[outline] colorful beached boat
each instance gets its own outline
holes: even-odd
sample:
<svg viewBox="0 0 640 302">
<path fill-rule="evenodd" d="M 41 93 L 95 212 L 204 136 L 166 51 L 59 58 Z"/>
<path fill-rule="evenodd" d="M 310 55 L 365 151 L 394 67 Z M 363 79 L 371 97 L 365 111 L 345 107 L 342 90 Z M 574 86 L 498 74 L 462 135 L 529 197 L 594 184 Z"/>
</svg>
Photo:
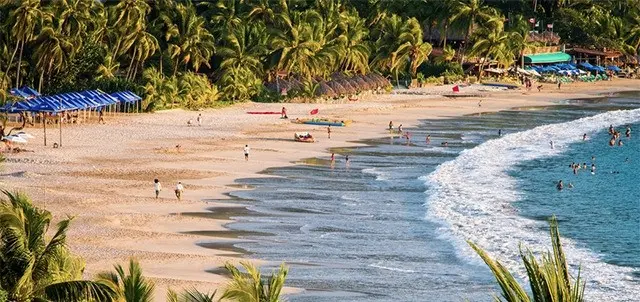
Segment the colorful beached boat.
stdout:
<svg viewBox="0 0 640 302">
<path fill-rule="evenodd" d="M 313 136 L 310 133 L 306 132 L 298 132 L 294 134 L 294 140 L 300 142 L 312 143 L 316 141 L 314 140 Z"/>
<path fill-rule="evenodd" d="M 352 122 L 349 120 L 333 120 L 327 119 L 315 118 L 313 119 L 296 119 L 291 122 L 295 123 L 313 125 L 342 127 L 347 126 Z"/>
</svg>

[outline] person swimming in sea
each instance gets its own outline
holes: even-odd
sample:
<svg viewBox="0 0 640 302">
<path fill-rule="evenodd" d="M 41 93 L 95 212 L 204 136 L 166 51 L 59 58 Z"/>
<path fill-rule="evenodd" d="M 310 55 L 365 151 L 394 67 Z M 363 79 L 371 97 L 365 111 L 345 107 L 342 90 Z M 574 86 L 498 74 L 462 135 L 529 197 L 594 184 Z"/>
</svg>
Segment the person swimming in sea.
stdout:
<svg viewBox="0 0 640 302">
<path fill-rule="evenodd" d="M 571 189 L 575 187 L 574 186 L 572 183 L 569 183 L 567 186 L 567 188 Z"/>
<path fill-rule="evenodd" d="M 448 147 L 448 142 L 444 141 L 446 142 L 442 142 L 441 145 L 441 146 Z"/>
<path fill-rule="evenodd" d="M 629 126 L 627 126 L 625 133 L 625 134 L 628 139 L 631 135 L 631 127 Z"/>
<path fill-rule="evenodd" d="M 613 147 L 613 145 L 614 147 L 616 142 L 615 138 L 616 137 L 612 137 L 609 142 L 609 146 Z"/>
<path fill-rule="evenodd" d="M 559 180 L 556 186 L 557 190 L 561 191 L 564 187 L 563 182 L 562 180 Z"/>
<path fill-rule="evenodd" d="M 498 134 L 498 136 L 502 136 L 502 129 L 499 129 Z"/>
<path fill-rule="evenodd" d="M 609 134 L 613 135 L 615 131 L 613 125 L 610 125 L 608 132 Z"/>
<path fill-rule="evenodd" d="M 587 139 L 587 135 L 585 132 L 583 135 L 583 141 L 586 141 Z"/>
<path fill-rule="evenodd" d="M 619 140 L 618 142 L 618 146 L 623 146 L 624 145 L 622 140 Z"/>
<path fill-rule="evenodd" d="M 550 145 L 551 149 L 554 149 L 554 142 L 552 141 L 550 141 Z"/>
<path fill-rule="evenodd" d="M 431 139 L 430 135 L 427 135 L 426 138 L 426 144 L 430 144 Z"/>
<path fill-rule="evenodd" d="M 582 169 L 586 170 L 587 168 L 587 164 L 585 163 L 583 163 L 583 165 Z"/>
<path fill-rule="evenodd" d="M 592 164 L 591 167 L 591 174 L 595 174 L 596 167 L 595 164 Z"/>
</svg>

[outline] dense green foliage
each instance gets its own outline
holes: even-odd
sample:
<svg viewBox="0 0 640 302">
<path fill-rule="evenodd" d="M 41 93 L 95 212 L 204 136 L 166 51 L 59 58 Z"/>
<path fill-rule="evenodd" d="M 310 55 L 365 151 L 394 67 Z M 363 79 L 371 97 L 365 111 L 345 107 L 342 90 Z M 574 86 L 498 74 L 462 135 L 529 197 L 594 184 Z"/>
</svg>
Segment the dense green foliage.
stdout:
<svg viewBox="0 0 640 302">
<path fill-rule="evenodd" d="M 164 0 L 151 1 L 139 0 L 107 1 L 103 4 L 94 0 L 0 0 L 0 88 L 30 85 L 48 93 L 95 88 L 110 91 L 125 88 L 144 95 L 147 109 L 161 108 L 213 106 L 221 101 L 231 102 L 252 99 L 272 99 L 263 86 L 278 78 L 318 84 L 338 74 L 349 76 L 374 72 L 392 79 L 416 78 L 421 65 L 427 62 L 433 47 L 444 47 L 443 55 L 436 59 L 439 63 L 454 61 L 464 63 L 468 58 L 496 60 L 505 67 L 519 60 L 523 50 L 536 45 L 527 38 L 532 26 L 526 21 L 531 18 L 541 21 L 541 27 L 553 23 L 563 43 L 611 48 L 636 56 L 640 41 L 640 0 L 499 0 L 224 0 L 206 1 Z M 452 49 L 449 35 L 463 38 Z M 437 31 L 439 38 L 425 39 Z"/>
<path fill-rule="evenodd" d="M 15 194 L 4 191 L 6 199 L 0 200 L 0 292 L 6 292 L 9 301 L 19 302 L 42 301 L 83 301 L 95 299 L 101 301 L 112 301 L 115 294 L 112 288 L 105 283 L 82 280 L 82 275 L 84 268 L 84 261 L 72 255 L 66 245 L 66 233 L 71 222 L 71 218 L 60 221 L 52 238 L 48 239 L 46 235 L 53 216 L 48 211 L 35 207 L 27 196 L 20 193 Z"/>
<path fill-rule="evenodd" d="M 543 253 L 540 262 L 534 255 L 532 251 L 520 248 L 520 255 L 526 269 L 531 292 L 531 296 L 517 281 L 515 277 L 498 261 L 493 260 L 487 253 L 473 243 L 469 242 L 471 246 L 491 269 L 502 291 L 503 300 L 508 302 L 549 301 L 578 302 L 583 301 L 584 283 L 581 279 L 579 270 L 575 279 L 570 275 L 566 258 L 563 251 L 556 216 L 550 219 L 550 234 L 553 253 Z M 504 301 L 496 296 L 495 301 Z"/>
</svg>

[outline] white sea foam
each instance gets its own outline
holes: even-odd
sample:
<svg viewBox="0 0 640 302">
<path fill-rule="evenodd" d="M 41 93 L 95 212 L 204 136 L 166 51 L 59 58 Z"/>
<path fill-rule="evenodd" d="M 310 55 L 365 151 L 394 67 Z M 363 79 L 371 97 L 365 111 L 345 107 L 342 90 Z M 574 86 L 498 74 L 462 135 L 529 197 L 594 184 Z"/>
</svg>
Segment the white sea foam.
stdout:
<svg viewBox="0 0 640 302">
<path fill-rule="evenodd" d="M 374 168 L 376 167 L 372 168 L 367 168 L 362 170 L 363 173 L 375 175 L 376 176 L 376 180 L 381 181 L 385 181 L 389 180 L 389 173 L 384 171 L 382 171 L 378 168 Z"/>
<path fill-rule="evenodd" d="M 480 260 L 463 240 L 469 240 L 484 248 L 492 255 L 523 276 L 525 272 L 519 260 L 518 245 L 521 242 L 535 251 L 547 251 L 550 247 L 549 234 L 538 229 L 546 223 L 528 219 L 517 215 L 511 203 L 520 199 L 515 180 L 506 173 L 515 165 L 521 162 L 560 154 L 566 145 L 582 139 L 582 134 L 596 132 L 611 125 L 618 126 L 634 123 L 640 120 L 640 110 L 613 111 L 569 122 L 542 126 L 526 131 L 506 135 L 501 138 L 488 141 L 472 149 L 463 151 L 456 159 L 442 164 L 431 174 L 423 178 L 427 183 L 427 218 L 442 223 L 441 235 L 455 243 L 460 256 L 475 262 Z M 582 273 L 587 283 L 586 297 L 592 301 L 634 301 L 640 297 L 640 284 L 630 276 L 634 269 L 603 263 L 595 253 L 584 248 L 578 247 L 572 240 L 562 238 L 569 264 L 582 265 Z M 550 148 L 550 141 L 554 141 L 555 149 Z"/>
<path fill-rule="evenodd" d="M 385 263 L 377 263 L 375 264 L 370 264 L 369 266 L 371 267 L 378 268 L 380 269 L 393 271 L 407 273 L 415 273 L 415 271 L 413 270 L 408 269 L 404 269 L 396 267 L 384 266 L 383 264 Z"/>
</svg>

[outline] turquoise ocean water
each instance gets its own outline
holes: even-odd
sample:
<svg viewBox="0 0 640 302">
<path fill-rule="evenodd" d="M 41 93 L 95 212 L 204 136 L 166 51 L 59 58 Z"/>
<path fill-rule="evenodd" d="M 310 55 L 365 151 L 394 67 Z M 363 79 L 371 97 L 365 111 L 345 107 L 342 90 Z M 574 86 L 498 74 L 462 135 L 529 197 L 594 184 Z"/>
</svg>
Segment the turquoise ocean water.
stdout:
<svg viewBox="0 0 640 302">
<path fill-rule="evenodd" d="M 337 164 L 332 167 L 325 157 L 294 166 L 270 169 L 263 173 L 278 177 L 242 179 L 238 183 L 255 186 L 255 190 L 233 192 L 255 215 L 239 216 L 229 228 L 265 232 L 271 236 L 246 236 L 236 246 L 270 262 L 272 268 L 285 260 L 291 267 L 288 285 L 307 289 L 301 294 L 288 297 L 292 301 L 465 301 L 490 301 L 497 289 L 490 271 L 469 248 L 465 240 L 476 242 L 522 276 L 523 270 L 518 261 L 518 246 L 521 242 L 535 250 L 548 249 L 549 241 L 546 219 L 554 214 L 558 217 L 566 252 L 573 269 L 582 264 L 584 276 L 589 280 L 586 295 L 592 301 L 635 301 L 640 295 L 640 153 L 640 93 L 627 93 L 596 99 L 559 102 L 556 106 L 516 109 L 444 120 L 425 120 L 412 130 L 413 141 L 407 145 L 400 139 L 383 138 L 367 141 L 367 147 L 337 150 Z M 624 147 L 609 147 L 606 129 L 611 124 L 623 131 Z M 593 155 L 597 169 L 594 175 L 583 170 L 575 176 L 569 167 L 572 161 L 590 164 Z M 554 183 L 561 179 L 575 187 L 558 192 Z M 634 131 L 630 139 L 624 138 L 624 128 L 630 124 Z M 346 154 L 350 155 L 351 163 L 348 168 L 343 161 Z M 432 139 L 429 145 L 423 139 L 428 133 Z M 581 141 L 585 132 L 590 139 Z"/>
</svg>

